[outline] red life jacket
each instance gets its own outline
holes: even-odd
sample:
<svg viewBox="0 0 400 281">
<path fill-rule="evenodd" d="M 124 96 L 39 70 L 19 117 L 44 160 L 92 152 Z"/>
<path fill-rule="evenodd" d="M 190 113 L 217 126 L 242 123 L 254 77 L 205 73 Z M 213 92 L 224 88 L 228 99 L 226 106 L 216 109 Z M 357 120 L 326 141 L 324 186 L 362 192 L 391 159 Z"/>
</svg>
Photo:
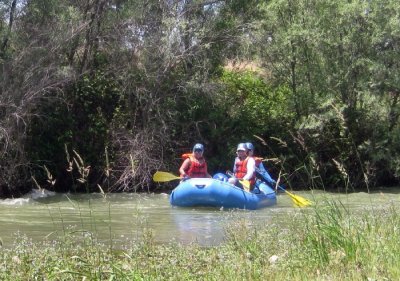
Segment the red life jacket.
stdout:
<svg viewBox="0 0 400 281">
<path fill-rule="evenodd" d="M 186 153 L 182 155 L 182 159 L 186 160 L 188 157 L 190 160 L 190 168 L 185 171 L 188 176 L 192 178 L 203 178 L 207 177 L 207 164 L 204 158 L 204 157 L 197 159 L 194 157 L 192 153 Z"/>
<path fill-rule="evenodd" d="M 235 177 L 241 179 L 247 174 L 247 164 L 249 157 L 247 157 L 243 160 L 240 160 L 236 162 L 235 167 Z M 255 182 L 255 174 L 254 173 L 249 181 L 252 186 Z"/>
<path fill-rule="evenodd" d="M 193 153 L 184 153 L 186 154 L 182 154 L 181 158 L 182 156 L 182 160 L 186 160 L 186 159 L 191 157 L 192 155 L 193 157 Z"/>
</svg>

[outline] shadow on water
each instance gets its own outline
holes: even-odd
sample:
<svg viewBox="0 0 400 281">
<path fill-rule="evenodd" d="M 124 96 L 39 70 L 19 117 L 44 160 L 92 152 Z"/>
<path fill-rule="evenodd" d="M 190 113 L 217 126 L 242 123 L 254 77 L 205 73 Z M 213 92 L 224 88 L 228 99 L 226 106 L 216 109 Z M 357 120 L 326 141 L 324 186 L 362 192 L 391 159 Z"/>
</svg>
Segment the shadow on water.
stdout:
<svg viewBox="0 0 400 281">
<path fill-rule="evenodd" d="M 240 220 L 244 220 L 251 224 L 268 225 L 272 219 L 296 211 L 290 198 L 284 194 L 278 194 L 278 205 L 256 211 L 238 210 L 223 210 L 212 208 L 183 208 L 170 206 L 167 194 L 136 194 L 128 193 L 108 194 L 104 197 L 100 194 L 39 194 L 33 192 L 24 198 L 0 200 L 0 237 L 6 247 L 12 245 L 18 233 L 25 235 L 34 241 L 59 238 L 68 233 L 82 230 L 94 233 L 98 238 L 106 243 L 124 244 L 140 240 L 151 231 L 156 243 L 167 243 L 173 241 L 186 244 L 196 242 L 204 246 L 220 245 L 225 238 L 225 227 Z M 297 194 L 321 204 L 326 200 L 336 200 L 340 201 L 349 208 L 359 208 L 372 207 L 399 201 L 399 189 L 395 189 L 372 193 L 335 194 L 321 191 L 297 192 Z"/>
</svg>

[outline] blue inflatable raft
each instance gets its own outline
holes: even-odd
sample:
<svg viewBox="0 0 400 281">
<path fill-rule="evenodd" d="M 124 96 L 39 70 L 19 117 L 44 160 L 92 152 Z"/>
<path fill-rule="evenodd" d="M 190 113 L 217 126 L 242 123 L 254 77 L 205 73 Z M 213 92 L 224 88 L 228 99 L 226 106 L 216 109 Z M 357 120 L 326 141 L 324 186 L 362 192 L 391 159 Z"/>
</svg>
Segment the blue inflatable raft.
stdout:
<svg viewBox="0 0 400 281">
<path fill-rule="evenodd" d="M 253 210 L 275 205 L 277 201 L 275 191 L 264 183 L 258 185 L 259 192 L 257 193 L 248 192 L 225 181 L 208 178 L 193 178 L 185 181 L 181 181 L 179 185 L 173 190 L 170 196 L 170 201 L 171 205 L 183 207 L 191 207 L 198 206 L 232 208 L 246 209 Z"/>
</svg>

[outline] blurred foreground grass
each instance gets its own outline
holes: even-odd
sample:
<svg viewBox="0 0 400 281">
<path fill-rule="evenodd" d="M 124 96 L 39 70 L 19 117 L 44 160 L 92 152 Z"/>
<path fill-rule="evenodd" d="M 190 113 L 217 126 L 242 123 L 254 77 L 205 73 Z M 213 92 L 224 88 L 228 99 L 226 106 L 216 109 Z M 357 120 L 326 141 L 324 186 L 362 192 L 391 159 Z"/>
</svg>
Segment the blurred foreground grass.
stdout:
<svg viewBox="0 0 400 281">
<path fill-rule="evenodd" d="M 307 209 L 299 209 L 279 220 L 264 226 L 256 226 L 242 218 L 226 228 L 226 242 L 216 247 L 201 247 L 195 244 L 181 245 L 176 243 L 156 244 L 151 229 L 142 229 L 142 239 L 117 249 L 112 246 L 112 242 L 105 244 L 98 241 L 93 233 L 73 230 L 67 231 L 61 239 L 37 243 L 32 243 L 27 237 L 18 237 L 11 248 L 1 248 L 0 267 L 0 280 L 400 280 L 400 235 L 398 230 L 400 223 L 399 209 L 395 206 L 368 208 L 363 210 L 351 211 L 337 202 L 326 202 Z"/>
</svg>

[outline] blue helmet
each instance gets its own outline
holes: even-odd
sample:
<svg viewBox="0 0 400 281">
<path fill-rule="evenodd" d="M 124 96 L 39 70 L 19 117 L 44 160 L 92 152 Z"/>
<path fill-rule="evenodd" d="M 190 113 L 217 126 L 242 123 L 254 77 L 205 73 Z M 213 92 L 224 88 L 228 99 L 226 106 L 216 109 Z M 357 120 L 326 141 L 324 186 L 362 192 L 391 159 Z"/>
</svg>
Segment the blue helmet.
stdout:
<svg viewBox="0 0 400 281">
<path fill-rule="evenodd" d="M 198 143 L 194 145 L 193 150 L 193 154 L 196 150 L 197 151 L 201 150 L 199 151 L 204 152 L 204 146 L 202 144 Z"/>
<path fill-rule="evenodd" d="M 248 142 L 246 144 L 247 150 L 254 150 L 254 145 L 252 143 Z"/>
<path fill-rule="evenodd" d="M 219 180 L 224 182 L 228 181 L 228 176 L 222 173 L 218 173 L 214 175 L 213 178 L 214 179 Z"/>
</svg>

